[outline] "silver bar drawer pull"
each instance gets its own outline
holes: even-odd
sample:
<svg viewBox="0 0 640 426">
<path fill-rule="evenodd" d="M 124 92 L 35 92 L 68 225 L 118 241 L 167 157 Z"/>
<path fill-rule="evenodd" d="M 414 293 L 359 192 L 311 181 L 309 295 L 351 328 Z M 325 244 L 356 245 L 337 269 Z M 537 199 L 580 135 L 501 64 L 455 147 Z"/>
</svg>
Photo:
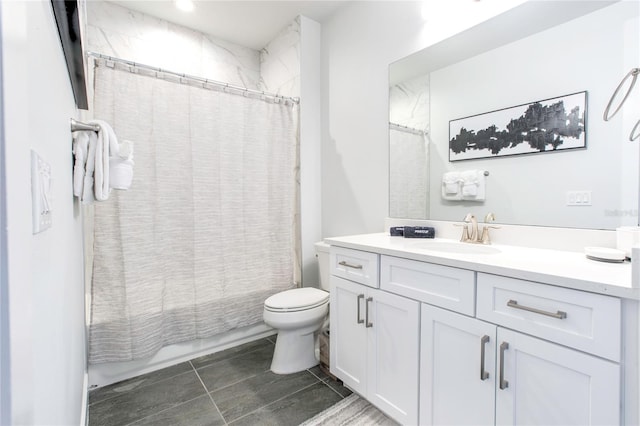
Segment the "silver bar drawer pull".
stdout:
<svg viewBox="0 0 640 426">
<path fill-rule="evenodd" d="M 341 261 L 340 260 L 339 265 L 354 269 L 363 269 L 363 266 L 361 265 L 357 265 L 351 264 L 345 261 Z"/>
<path fill-rule="evenodd" d="M 480 380 L 483 381 L 489 378 L 489 374 L 485 369 L 485 349 L 486 343 L 488 343 L 490 339 L 489 335 L 484 335 L 481 339 L 481 351 L 480 362 L 481 366 L 480 371 Z"/>
<path fill-rule="evenodd" d="M 508 342 L 502 342 L 499 348 L 500 349 L 499 372 L 499 387 L 502 391 L 510 386 L 508 381 L 504 379 L 504 358 L 505 354 L 504 353 L 509 347 Z"/>
<path fill-rule="evenodd" d="M 370 328 L 373 327 L 373 322 L 372 324 L 369 320 L 369 302 L 373 301 L 373 299 L 372 297 L 368 297 L 366 300 L 366 305 L 365 314 L 366 322 L 365 326 L 366 328 Z"/>
<path fill-rule="evenodd" d="M 507 302 L 507 306 L 514 308 L 523 310 L 543 315 L 559 319 L 563 319 L 567 318 L 567 313 L 562 311 L 558 311 L 555 313 L 542 310 L 518 304 L 518 302 L 514 300 L 510 300 Z"/>
<path fill-rule="evenodd" d="M 359 294 L 357 297 L 357 323 L 360 324 L 365 322 L 363 321 L 365 320 L 361 319 L 361 307 L 360 301 L 363 300 L 365 295 L 363 294 Z"/>
</svg>

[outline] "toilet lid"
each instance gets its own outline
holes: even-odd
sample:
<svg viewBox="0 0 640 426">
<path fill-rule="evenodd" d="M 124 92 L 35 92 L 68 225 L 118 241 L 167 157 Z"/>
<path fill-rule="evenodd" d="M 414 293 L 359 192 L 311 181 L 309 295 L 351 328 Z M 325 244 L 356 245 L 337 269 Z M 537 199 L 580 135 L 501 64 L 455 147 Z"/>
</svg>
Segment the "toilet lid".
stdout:
<svg viewBox="0 0 640 426">
<path fill-rule="evenodd" d="M 298 288 L 284 291 L 271 296 L 265 300 L 265 307 L 270 310 L 278 310 L 287 311 L 309 309 L 319 306 L 327 302 L 329 298 L 329 293 L 319 289 L 309 287 L 307 288 Z"/>
</svg>

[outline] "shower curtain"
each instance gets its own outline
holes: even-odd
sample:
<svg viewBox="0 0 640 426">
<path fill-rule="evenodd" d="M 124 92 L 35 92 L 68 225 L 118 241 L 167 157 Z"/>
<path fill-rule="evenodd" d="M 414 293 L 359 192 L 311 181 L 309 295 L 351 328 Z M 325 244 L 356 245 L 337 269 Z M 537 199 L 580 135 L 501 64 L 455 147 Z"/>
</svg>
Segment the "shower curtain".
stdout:
<svg viewBox="0 0 640 426">
<path fill-rule="evenodd" d="M 109 201 L 95 205 L 89 356 L 90 363 L 132 360 L 149 356 L 165 345 L 207 337 L 262 321 L 263 303 L 268 296 L 297 285 L 300 267 L 296 265 L 297 229 L 298 107 L 289 101 L 263 99 L 226 91 L 217 86 L 177 78 L 102 60 L 95 60 L 94 116 L 111 123 L 118 137 L 134 143 L 134 178 L 130 191 L 112 191 Z"/>
<path fill-rule="evenodd" d="M 429 209 L 428 160 L 428 147 L 427 140 L 423 132 L 391 125 L 389 130 L 390 144 L 390 217 L 397 218 L 427 218 Z"/>
</svg>

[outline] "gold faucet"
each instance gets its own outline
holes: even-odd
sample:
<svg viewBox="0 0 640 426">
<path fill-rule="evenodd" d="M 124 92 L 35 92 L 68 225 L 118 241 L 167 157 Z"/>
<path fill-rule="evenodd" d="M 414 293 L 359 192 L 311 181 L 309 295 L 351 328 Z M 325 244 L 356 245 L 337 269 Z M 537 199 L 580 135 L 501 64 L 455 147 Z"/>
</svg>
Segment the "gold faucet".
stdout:
<svg viewBox="0 0 640 426">
<path fill-rule="evenodd" d="M 489 225 L 489 223 L 495 221 L 495 215 L 492 213 L 488 213 L 485 217 L 485 224 L 482 230 L 481 236 L 478 240 L 479 243 L 486 244 L 491 244 L 489 233 L 489 228 L 497 229 L 501 228 L 499 226 Z"/>
<path fill-rule="evenodd" d="M 489 233 L 489 229 L 492 228 L 496 229 L 500 226 L 488 225 L 495 220 L 495 215 L 492 213 L 488 213 L 485 217 L 485 224 L 481 233 L 479 233 L 477 220 L 473 214 L 469 213 L 465 216 L 462 224 L 456 225 L 462 227 L 462 233 L 460 241 L 462 242 L 480 244 L 491 244 Z"/>
<path fill-rule="evenodd" d="M 478 228 L 477 221 L 474 215 L 469 213 L 464 217 L 463 231 L 461 239 L 462 242 L 469 242 L 473 243 L 478 241 Z M 471 226 L 471 230 L 469 230 L 469 223 Z"/>
</svg>

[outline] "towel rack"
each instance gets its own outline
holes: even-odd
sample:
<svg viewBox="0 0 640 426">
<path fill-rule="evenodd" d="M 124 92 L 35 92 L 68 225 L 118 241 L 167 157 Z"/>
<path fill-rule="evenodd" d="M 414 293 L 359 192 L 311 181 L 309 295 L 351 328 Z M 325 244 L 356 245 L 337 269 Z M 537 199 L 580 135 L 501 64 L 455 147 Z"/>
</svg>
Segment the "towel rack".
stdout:
<svg viewBox="0 0 640 426">
<path fill-rule="evenodd" d="M 89 124 L 78 121 L 72 118 L 70 120 L 70 124 L 71 132 L 78 131 L 93 131 L 98 132 L 99 130 L 99 126 L 95 124 Z"/>
</svg>

